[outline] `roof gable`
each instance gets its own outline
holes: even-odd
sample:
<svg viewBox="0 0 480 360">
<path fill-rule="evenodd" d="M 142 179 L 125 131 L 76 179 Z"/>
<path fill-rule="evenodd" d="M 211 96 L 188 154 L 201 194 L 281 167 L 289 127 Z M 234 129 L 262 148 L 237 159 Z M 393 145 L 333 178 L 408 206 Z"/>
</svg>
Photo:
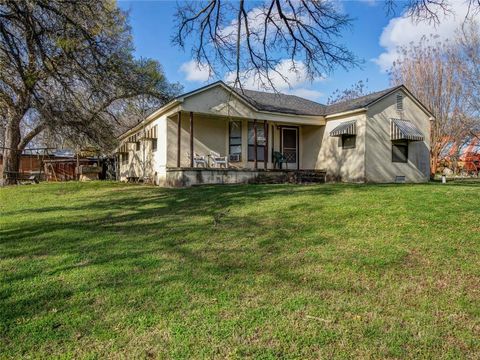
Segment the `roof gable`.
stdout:
<svg viewBox="0 0 480 360">
<path fill-rule="evenodd" d="M 390 93 L 395 91 L 402 86 L 395 86 L 397 87 L 390 88 L 353 99 L 343 101 L 329 105 L 326 108 L 325 115 L 331 115 L 355 110 L 368 107 L 372 103 L 379 100 Z"/>
</svg>

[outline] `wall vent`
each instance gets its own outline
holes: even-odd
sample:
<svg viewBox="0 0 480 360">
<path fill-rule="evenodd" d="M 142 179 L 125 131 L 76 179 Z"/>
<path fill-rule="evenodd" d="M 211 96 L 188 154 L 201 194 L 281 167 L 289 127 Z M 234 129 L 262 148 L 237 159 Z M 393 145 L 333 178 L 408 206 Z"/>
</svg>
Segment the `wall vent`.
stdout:
<svg viewBox="0 0 480 360">
<path fill-rule="evenodd" d="M 406 181 L 406 177 L 404 176 L 396 176 L 395 179 L 395 183 L 405 183 Z"/>
</svg>

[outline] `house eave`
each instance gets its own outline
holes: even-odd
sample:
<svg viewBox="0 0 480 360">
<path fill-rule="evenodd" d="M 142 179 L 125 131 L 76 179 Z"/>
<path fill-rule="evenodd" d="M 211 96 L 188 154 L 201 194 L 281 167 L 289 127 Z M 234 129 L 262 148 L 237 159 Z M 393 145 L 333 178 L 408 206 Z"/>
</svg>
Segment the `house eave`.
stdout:
<svg viewBox="0 0 480 360">
<path fill-rule="evenodd" d="M 361 108 L 360 108 L 343 112 L 330 114 L 325 116 L 325 119 L 328 120 L 335 119 L 333 118 L 348 116 L 357 114 L 361 113 L 365 113 L 367 110 L 367 108 L 363 107 Z"/>
<path fill-rule="evenodd" d="M 135 133 L 153 121 L 159 116 L 163 113 L 179 105 L 183 102 L 183 98 L 182 100 L 176 99 L 174 99 L 151 114 L 145 119 L 132 128 L 128 130 L 122 134 L 117 139 L 122 140 L 131 135 Z"/>
</svg>

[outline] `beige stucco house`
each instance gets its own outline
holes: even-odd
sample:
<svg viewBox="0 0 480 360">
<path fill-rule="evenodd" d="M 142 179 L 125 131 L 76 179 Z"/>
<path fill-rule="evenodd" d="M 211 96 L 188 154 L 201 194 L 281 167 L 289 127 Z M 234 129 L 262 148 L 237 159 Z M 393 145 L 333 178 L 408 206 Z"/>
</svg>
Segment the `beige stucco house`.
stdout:
<svg viewBox="0 0 480 360">
<path fill-rule="evenodd" d="M 142 122 L 121 136 L 118 150 L 118 174 L 122 181 L 142 179 L 164 186 L 186 186 L 204 183 L 231 183 L 246 182 L 261 176 L 273 176 L 290 172 L 311 172 L 325 175 L 326 181 L 387 183 L 392 182 L 426 182 L 429 178 L 430 123 L 433 119 L 431 113 L 403 86 L 394 87 L 359 98 L 328 106 L 295 96 L 246 90 L 242 92 L 232 89 L 222 82 L 217 82 L 180 96 L 151 114 Z"/>
</svg>

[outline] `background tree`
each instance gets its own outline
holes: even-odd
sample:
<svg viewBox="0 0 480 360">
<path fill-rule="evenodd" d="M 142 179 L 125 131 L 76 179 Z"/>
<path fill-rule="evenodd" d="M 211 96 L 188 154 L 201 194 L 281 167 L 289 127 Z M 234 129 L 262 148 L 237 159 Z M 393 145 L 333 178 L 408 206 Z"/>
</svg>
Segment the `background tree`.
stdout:
<svg viewBox="0 0 480 360">
<path fill-rule="evenodd" d="M 424 38 L 418 43 L 399 49 L 400 59 L 394 63 L 390 73 L 391 81 L 393 85 L 403 84 L 414 93 L 416 97 L 432 111 L 435 117 L 435 121 L 432 125 L 431 142 L 431 172 L 435 174 L 439 158 L 447 146 L 454 146 L 454 148 L 461 149 L 462 145 L 478 122 L 478 118 L 472 111 L 472 106 L 475 101 L 472 96 L 472 90 L 468 83 L 469 77 L 474 75 L 469 69 L 473 63 L 463 53 L 470 52 L 466 50 L 462 51 L 462 46 L 458 39 L 450 42 L 439 43 L 434 37 Z M 471 44 L 470 40 L 464 40 Z"/>
<path fill-rule="evenodd" d="M 332 93 L 327 100 L 327 104 L 333 104 L 354 99 L 364 96 L 369 94 L 368 88 L 367 83 L 368 85 L 368 79 L 364 81 L 360 80 L 354 84 L 349 88 L 343 90 L 337 89 Z"/>
<path fill-rule="evenodd" d="M 467 111 L 465 112 L 470 115 L 467 120 L 467 126 L 469 126 L 471 135 L 480 139 L 480 22 L 474 21 L 464 25 L 456 38 L 456 43 L 458 44 L 457 57 L 461 80 L 465 87 Z"/>
<path fill-rule="evenodd" d="M 113 145 L 113 123 L 118 123 L 121 114 L 125 112 L 125 101 L 147 95 L 165 102 L 174 90 L 166 81 L 162 72 L 151 64 L 133 60 L 131 38 L 125 15 L 110 1 L 87 0 L 79 2 L 52 0 L 23 1 L 7 0 L 0 3 L 0 110 L 0 114 L 5 129 L 3 159 L 4 164 L 2 177 L 7 184 L 15 182 L 22 150 L 39 134 L 46 130 L 82 142 L 88 141 L 108 147 Z"/>
<path fill-rule="evenodd" d="M 352 19 L 340 10 L 334 1 L 320 0 L 310 1 L 298 0 L 268 0 L 249 2 L 242 0 L 234 2 L 223 0 L 210 0 L 206 1 L 183 1 L 178 4 L 176 18 L 177 34 L 172 38 L 173 43 L 183 48 L 192 48 L 192 58 L 203 68 L 207 68 L 212 76 L 221 77 L 226 72 L 233 86 L 242 88 L 247 79 L 252 80 L 260 87 L 275 90 L 275 83 L 280 79 L 288 82 L 282 62 L 288 61 L 289 70 L 296 71 L 305 70 L 307 76 L 310 80 L 330 74 L 337 67 L 347 69 L 358 65 L 362 62 L 341 42 L 341 33 L 352 25 Z M 444 16 L 456 16 L 453 10 L 453 0 L 410 0 L 402 2 L 385 0 L 386 13 L 398 12 L 409 15 L 414 21 L 440 22 Z M 480 0 L 466 0 L 469 10 L 465 18 L 472 19 L 479 13 Z"/>
</svg>

